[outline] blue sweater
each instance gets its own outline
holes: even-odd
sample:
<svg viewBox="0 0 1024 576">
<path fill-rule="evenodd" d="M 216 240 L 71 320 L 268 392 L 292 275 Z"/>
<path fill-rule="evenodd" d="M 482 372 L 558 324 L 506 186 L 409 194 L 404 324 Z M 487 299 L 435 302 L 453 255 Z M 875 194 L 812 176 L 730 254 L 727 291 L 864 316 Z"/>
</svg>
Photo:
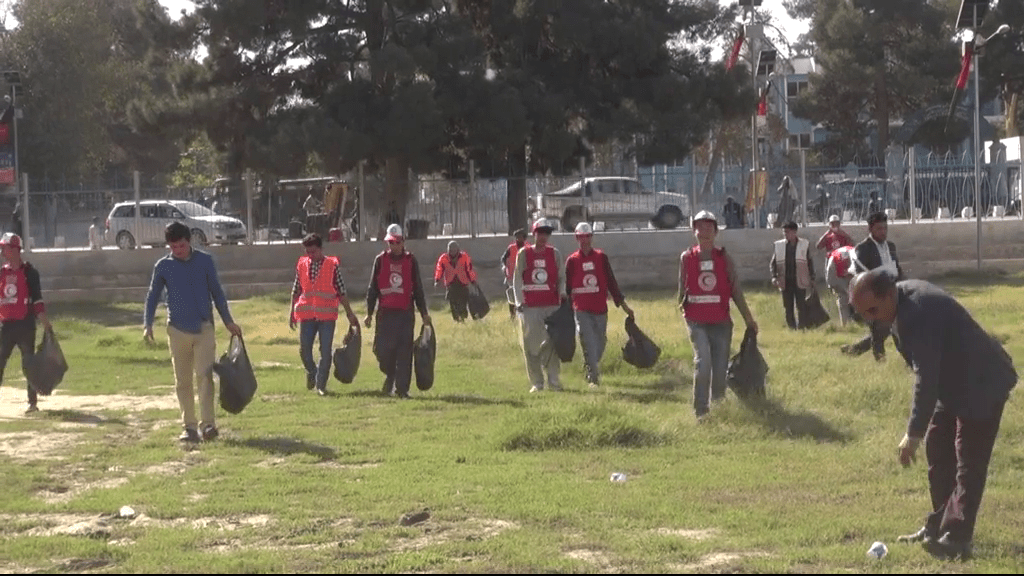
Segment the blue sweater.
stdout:
<svg viewBox="0 0 1024 576">
<path fill-rule="evenodd" d="M 207 253 L 193 249 L 189 258 L 185 260 L 179 260 L 169 254 L 156 263 L 146 303 L 144 324 L 147 328 L 152 326 L 159 298 L 166 287 L 167 293 L 168 323 L 177 329 L 188 333 L 197 334 L 201 332 L 203 323 L 213 323 L 213 315 L 211 298 L 225 324 L 233 323 L 226 298 L 218 277 L 212 256 Z"/>
</svg>

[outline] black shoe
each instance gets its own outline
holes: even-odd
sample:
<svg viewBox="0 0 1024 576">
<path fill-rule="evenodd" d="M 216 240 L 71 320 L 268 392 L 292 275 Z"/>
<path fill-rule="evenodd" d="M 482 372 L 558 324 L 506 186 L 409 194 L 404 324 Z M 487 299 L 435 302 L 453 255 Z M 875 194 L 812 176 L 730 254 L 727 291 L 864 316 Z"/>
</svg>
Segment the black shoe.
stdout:
<svg viewBox="0 0 1024 576">
<path fill-rule="evenodd" d="M 322 397 L 328 396 L 325 388 L 317 387 L 317 394 Z"/>
<path fill-rule="evenodd" d="M 393 383 L 390 379 L 386 378 L 383 384 L 382 389 L 382 393 L 387 396 L 388 395 L 392 395 L 394 392 L 394 388 Z"/>
<path fill-rule="evenodd" d="M 911 534 L 901 535 L 897 537 L 897 542 L 910 543 L 924 542 L 936 538 L 935 534 L 926 527 L 922 527 L 916 532 Z"/>
<path fill-rule="evenodd" d="M 315 387 L 315 375 L 311 375 L 307 374 L 307 379 L 306 384 L 307 390 L 313 390 Z"/>
<path fill-rule="evenodd" d="M 927 539 L 923 541 L 923 545 L 928 552 L 934 556 L 945 559 L 952 559 L 969 560 L 973 555 L 973 544 L 969 541 L 963 542 L 953 540 L 948 532 L 937 539 Z"/>
<path fill-rule="evenodd" d="M 411 398 L 408 392 L 398 392 L 394 395 L 401 399 L 409 399 Z"/>
<path fill-rule="evenodd" d="M 202 432 L 202 436 L 204 441 L 209 442 L 215 440 L 219 436 L 219 432 L 216 426 L 212 425 L 208 425 L 203 427 Z"/>
<path fill-rule="evenodd" d="M 29 403 L 25 411 L 25 414 L 29 414 L 40 411 L 35 403 L 34 403 Z"/>
<path fill-rule="evenodd" d="M 178 439 L 180 442 L 191 443 L 199 443 L 201 440 L 199 433 L 193 428 L 186 428 L 181 434 Z"/>
<path fill-rule="evenodd" d="M 874 353 L 873 355 L 876 362 L 884 362 L 886 358 L 885 353 Z"/>
</svg>

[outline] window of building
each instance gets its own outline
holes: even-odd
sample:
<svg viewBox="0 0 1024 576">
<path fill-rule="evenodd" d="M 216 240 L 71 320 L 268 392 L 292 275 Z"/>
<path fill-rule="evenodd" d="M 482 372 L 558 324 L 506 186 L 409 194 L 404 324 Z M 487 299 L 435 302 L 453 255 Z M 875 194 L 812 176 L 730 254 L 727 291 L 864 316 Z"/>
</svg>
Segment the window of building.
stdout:
<svg viewBox="0 0 1024 576">
<path fill-rule="evenodd" d="M 808 82 L 804 80 L 799 81 L 788 81 L 786 87 L 786 95 L 788 103 L 792 104 L 794 99 L 804 92 L 808 89 Z"/>
<path fill-rule="evenodd" d="M 789 135 L 788 144 L 788 148 L 791 150 L 810 149 L 811 145 L 811 136 L 808 132 L 803 134 L 793 134 Z"/>
</svg>

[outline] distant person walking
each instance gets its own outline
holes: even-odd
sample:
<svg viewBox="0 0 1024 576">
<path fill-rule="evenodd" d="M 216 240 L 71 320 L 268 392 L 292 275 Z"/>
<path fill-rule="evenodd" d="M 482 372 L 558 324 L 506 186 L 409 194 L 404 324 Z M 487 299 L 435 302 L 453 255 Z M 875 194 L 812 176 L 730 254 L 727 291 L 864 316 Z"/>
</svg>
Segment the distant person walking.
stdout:
<svg viewBox="0 0 1024 576">
<path fill-rule="evenodd" d="M 534 244 L 517 251 L 513 289 L 521 326 L 521 340 L 528 376 L 532 386 L 529 392 L 534 393 L 544 389 L 546 373 L 548 389 L 558 391 L 562 389 L 559 376 L 561 361 L 548 337 L 545 320 L 558 309 L 561 302 L 567 299 L 564 264 L 557 249 L 548 243 L 553 228 L 543 219 L 539 219 L 533 224 Z"/>
<path fill-rule="evenodd" d="M 100 226 L 100 218 L 95 216 L 89 229 L 89 248 L 92 250 L 98 250 L 102 249 L 104 236 L 103 231 Z"/>
<path fill-rule="evenodd" d="M 15 347 L 20 350 L 23 374 L 28 378 L 28 366 L 35 353 L 36 319 L 40 321 L 47 330 L 51 329 L 46 313 L 41 291 L 40 273 L 29 263 L 22 259 L 22 250 L 21 239 L 18 235 L 7 233 L 0 237 L 0 248 L 4 261 L 0 274 L 0 382 L 8 361 Z M 31 383 L 27 382 L 28 405 L 26 413 L 37 412 L 37 394 Z"/>
<path fill-rule="evenodd" d="M 469 286 L 477 282 L 477 274 L 473 268 L 471 259 L 468 253 L 461 251 L 458 243 L 454 240 L 449 242 L 447 251 L 440 256 L 436 264 L 434 276 L 434 285 L 436 286 L 443 281 L 452 316 L 456 322 L 461 322 L 469 317 L 468 303 L 469 299 Z"/>
<path fill-rule="evenodd" d="M 503 273 L 505 277 L 504 283 L 507 294 L 511 294 L 518 252 L 526 245 L 527 233 L 525 229 L 517 229 L 514 233 L 515 241 L 507 247 L 500 260 Z M 516 315 L 516 307 L 513 296 L 509 296 L 509 310 L 511 319 L 515 321 Z"/>
<path fill-rule="evenodd" d="M 829 228 L 820 238 L 816 245 L 817 249 L 822 250 L 829 254 L 844 246 L 854 246 L 853 238 L 841 227 L 841 218 L 837 215 L 831 215 L 828 220 Z"/>
<path fill-rule="evenodd" d="M 868 226 L 869 236 L 855 246 L 857 272 L 869 271 L 878 268 L 884 268 L 899 281 L 905 278 L 897 253 L 895 244 L 888 240 L 887 215 L 877 211 L 868 217 Z M 888 326 L 871 324 L 869 335 L 854 344 L 841 346 L 840 350 L 845 354 L 858 356 L 872 349 L 876 362 L 885 359 L 885 341 L 891 333 Z"/>
<path fill-rule="evenodd" d="M 17 200 L 11 216 L 12 232 L 15 235 L 19 236 L 19 238 L 23 236 L 22 219 L 22 205 L 20 199 Z"/>
<path fill-rule="evenodd" d="M 806 239 L 798 237 L 798 225 L 790 220 L 784 226 L 784 238 L 774 243 L 774 251 L 770 264 L 770 270 L 773 285 L 777 287 L 782 295 L 787 325 L 791 329 L 797 329 L 804 321 L 804 305 L 808 290 L 812 290 L 815 277 L 813 263 L 809 251 L 809 243 Z M 799 313 L 800 323 L 796 320 Z"/>
<path fill-rule="evenodd" d="M 350 325 L 358 328 L 359 322 L 347 299 L 345 286 L 341 275 L 339 259 L 334 256 L 325 256 L 322 247 L 322 238 L 314 233 L 303 238 L 304 255 L 299 258 L 296 267 L 296 276 L 293 286 L 289 325 L 293 331 L 298 321 L 300 329 L 300 358 L 306 371 L 306 386 L 308 390 L 316 389 L 319 396 L 326 396 L 326 384 L 329 377 L 332 363 L 332 347 L 335 331 L 339 304 L 345 308 Z M 313 356 L 313 342 L 319 337 L 319 363 L 315 362 Z"/>
<path fill-rule="evenodd" d="M 165 289 L 167 293 L 167 334 L 176 384 L 176 389 L 184 430 L 179 438 L 181 442 L 196 443 L 202 440 L 211 441 L 219 435 L 215 422 L 214 387 L 212 377 L 212 368 L 215 361 L 216 347 L 213 314 L 214 304 L 227 330 L 233 335 L 242 336 L 241 328 L 233 321 L 225 294 L 219 280 L 214 260 L 210 254 L 190 247 L 191 233 L 188 227 L 180 222 L 172 222 L 165 227 L 165 240 L 171 252 L 155 264 L 150 288 L 146 299 L 144 319 L 144 340 L 154 342 L 153 325 L 158 302 Z M 196 419 L 193 374 L 197 382 L 200 405 L 200 419 Z"/>
<path fill-rule="evenodd" d="M 728 196 L 725 204 L 723 208 L 723 217 L 725 221 L 725 225 L 727 229 L 741 228 L 744 226 L 743 219 L 743 208 L 740 204 L 736 202 L 732 196 Z"/>
</svg>

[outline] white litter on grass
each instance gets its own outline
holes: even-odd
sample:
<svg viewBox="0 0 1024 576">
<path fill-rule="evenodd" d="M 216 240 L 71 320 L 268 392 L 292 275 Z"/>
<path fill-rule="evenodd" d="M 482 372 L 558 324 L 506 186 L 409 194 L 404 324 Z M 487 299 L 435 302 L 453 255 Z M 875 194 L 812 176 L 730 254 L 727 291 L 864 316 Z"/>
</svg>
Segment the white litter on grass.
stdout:
<svg viewBox="0 0 1024 576">
<path fill-rule="evenodd" d="M 867 556 L 877 559 L 880 559 L 886 556 L 888 551 L 887 546 L 882 542 L 876 540 L 871 546 L 867 552 Z"/>
<path fill-rule="evenodd" d="M 628 478 L 626 474 L 617 472 L 611 474 L 610 481 L 613 482 L 626 482 Z"/>
</svg>

